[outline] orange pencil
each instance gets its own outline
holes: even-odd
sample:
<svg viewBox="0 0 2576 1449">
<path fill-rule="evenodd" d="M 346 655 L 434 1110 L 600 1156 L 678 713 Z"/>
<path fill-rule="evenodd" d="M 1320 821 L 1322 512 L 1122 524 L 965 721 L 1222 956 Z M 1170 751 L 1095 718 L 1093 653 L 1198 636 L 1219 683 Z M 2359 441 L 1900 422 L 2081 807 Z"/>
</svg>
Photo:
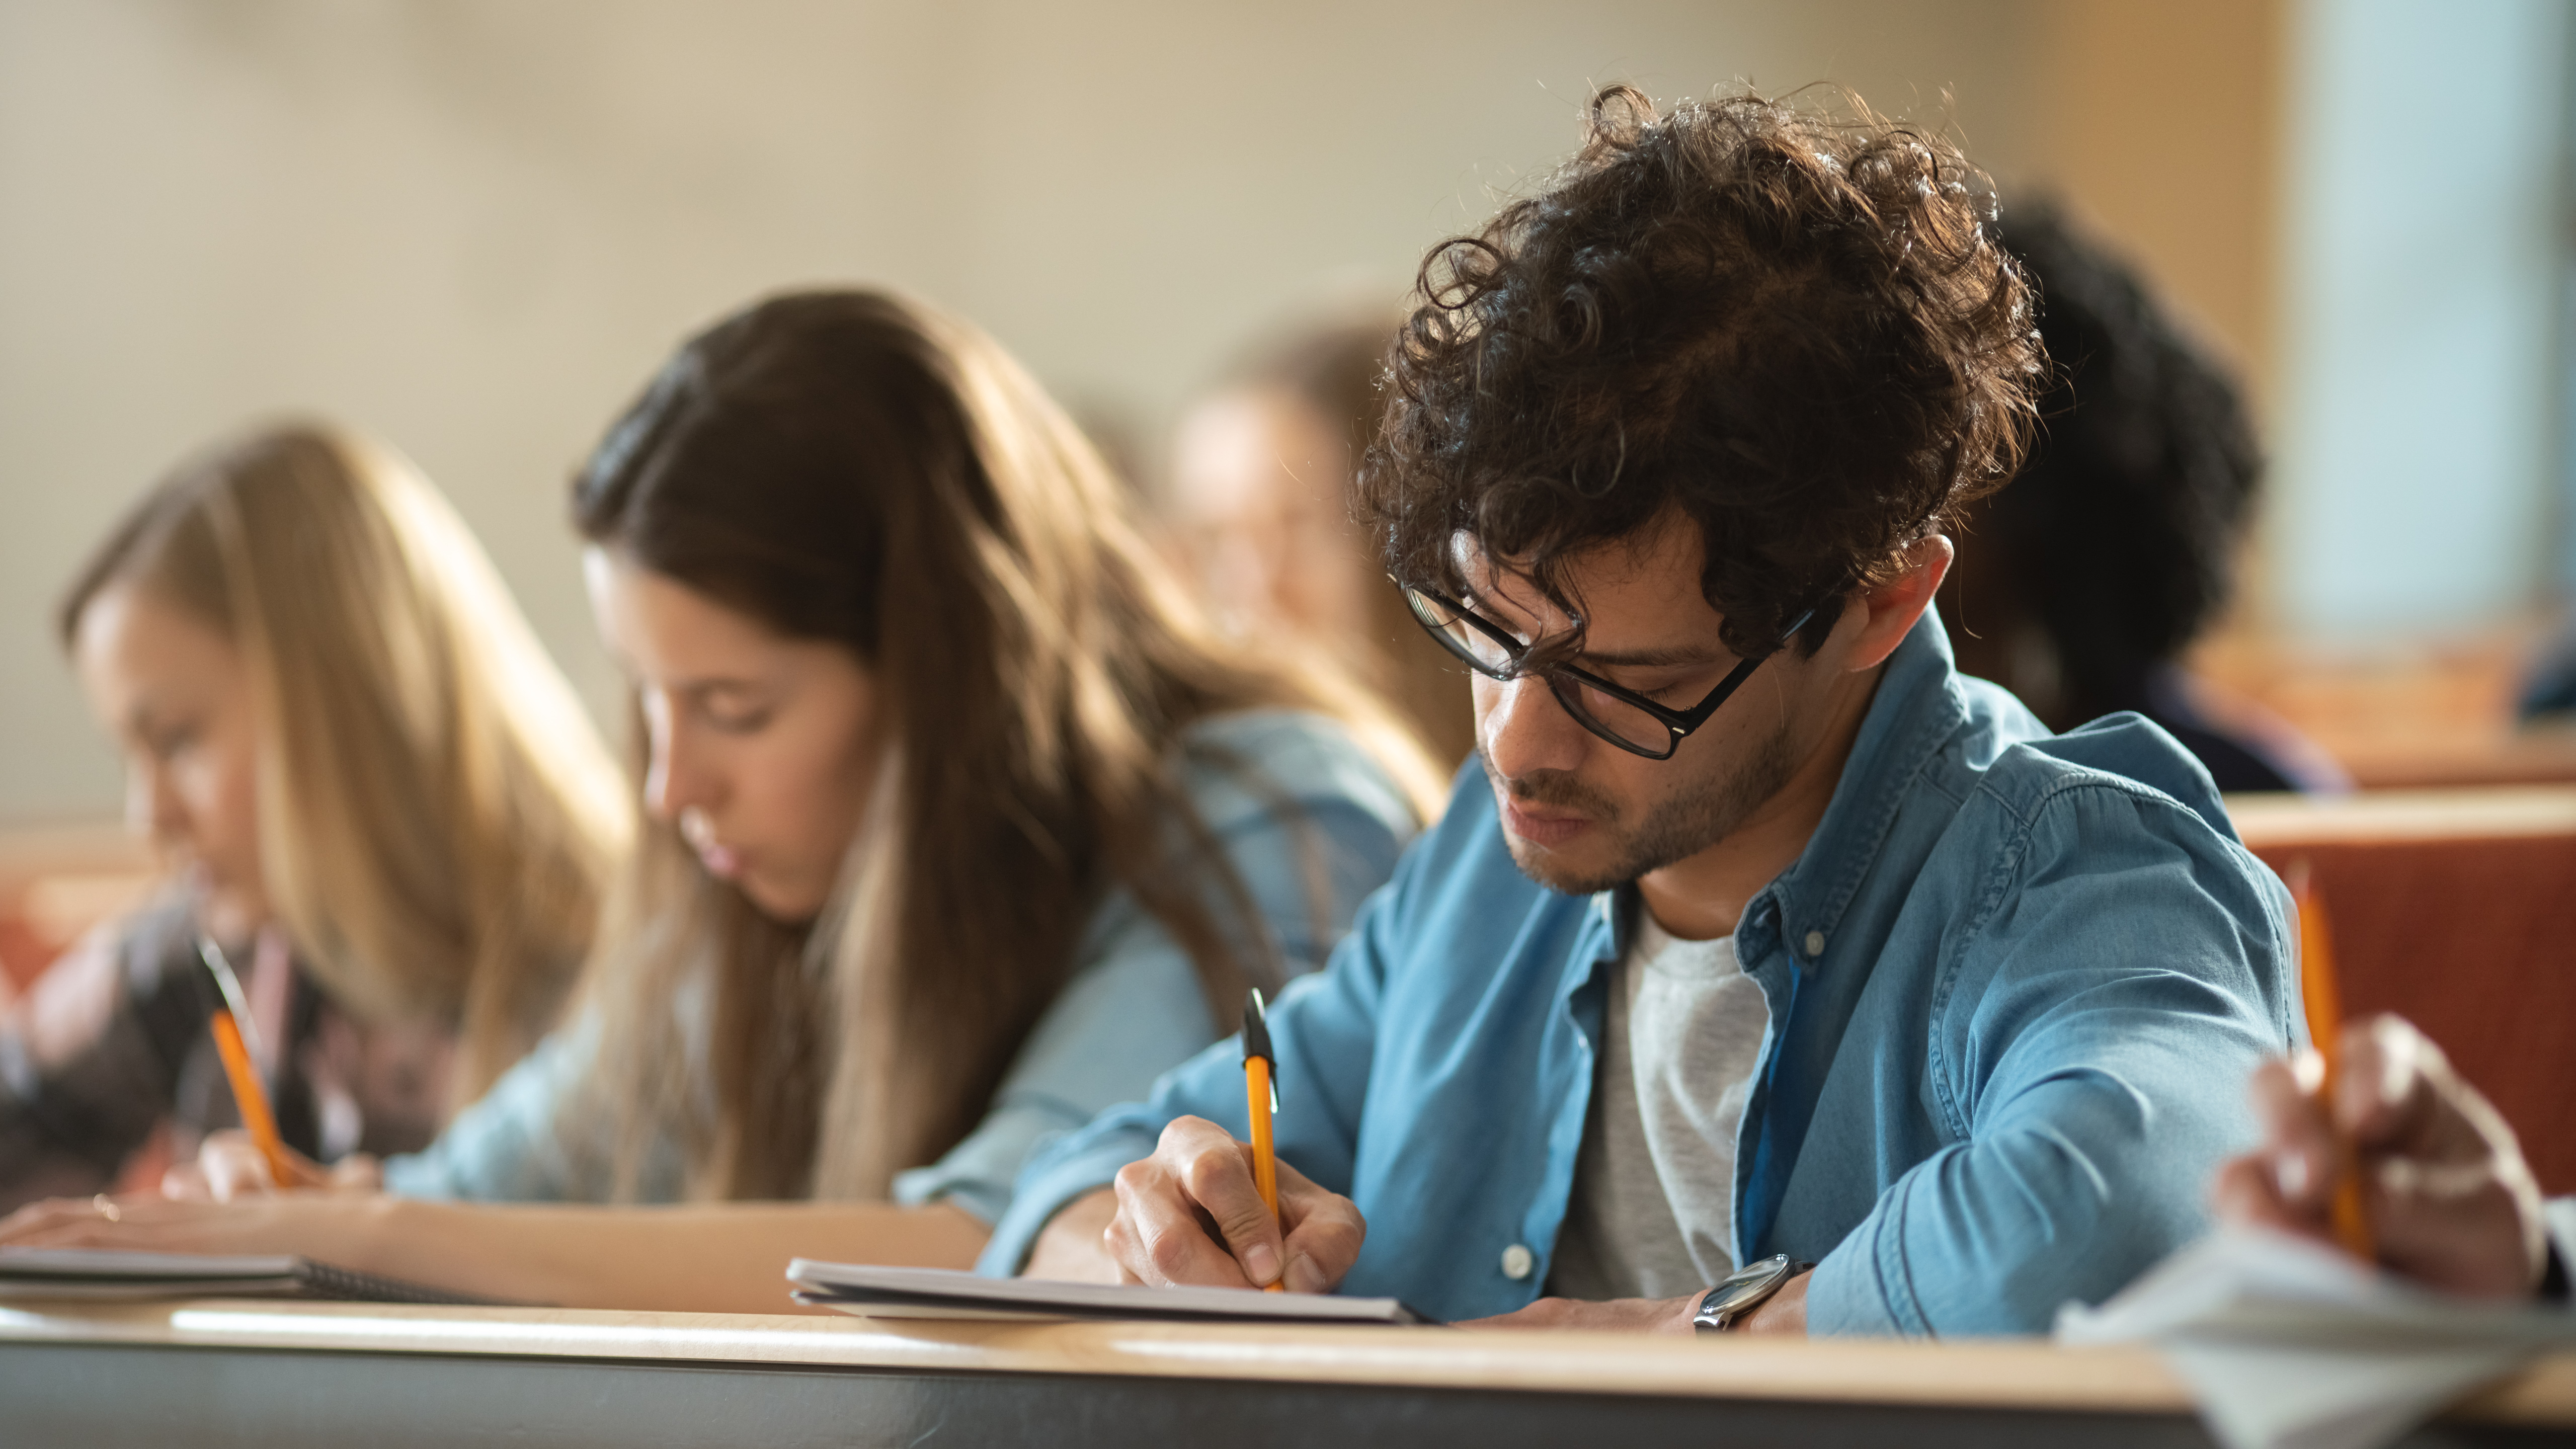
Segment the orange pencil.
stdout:
<svg viewBox="0 0 2576 1449">
<path fill-rule="evenodd" d="M 1244 1065 L 1256 1185 L 1275 1222 L 1279 1215 L 1276 1161 L 1272 1133 L 1272 1116 L 1278 1104 L 1275 1076 L 1275 1055 L 1266 1029 L 1265 1006 L 1258 988 L 1250 990 L 1243 1016 Z M 1284 1262 L 1281 1276 L 1267 1284 L 1264 1291 L 1284 1292 Z"/>
<path fill-rule="evenodd" d="M 2293 865 L 2286 879 L 2296 904 L 2301 952 L 2301 979 L 2304 1010 L 2311 1036 L 2325 1069 L 2318 1097 L 2331 1108 L 2339 1069 L 2341 1013 L 2330 937 L 2324 907 L 2313 891 L 2309 864 L 2303 859 Z M 2375 1242 L 2364 1208 L 2361 1179 L 2351 1146 L 2338 1136 L 2331 1223 L 2336 1239 L 2346 1251 L 2368 1263 L 2376 1260 Z"/>
<path fill-rule="evenodd" d="M 275 1185 L 283 1189 L 303 1181 L 283 1144 L 253 1056 L 246 1041 L 241 1023 L 251 1019 L 243 992 L 227 958 L 210 936 L 200 935 L 200 956 L 213 976 L 226 1004 L 213 1012 L 210 1023 L 217 1049 L 244 1125 L 268 1165 Z"/>
</svg>

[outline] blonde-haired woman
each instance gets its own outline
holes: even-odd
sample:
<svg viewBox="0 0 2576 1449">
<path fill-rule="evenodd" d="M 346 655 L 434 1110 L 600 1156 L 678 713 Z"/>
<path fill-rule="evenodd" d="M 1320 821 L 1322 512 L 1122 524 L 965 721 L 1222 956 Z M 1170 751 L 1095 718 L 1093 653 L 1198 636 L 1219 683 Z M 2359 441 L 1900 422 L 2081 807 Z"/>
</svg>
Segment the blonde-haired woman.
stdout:
<svg viewBox="0 0 2576 1449">
<path fill-rule="evenodd" d="M 186 463 L 131 510 L 78 575 L 59 612 L 60 634 L 93 709 L 127 760 L 129 817 L 169 867 L 170 885 L 146 908 L 104 927 L 54 965 L 0 1025 L 0 1201 L 99 1190 L 165 1120 L 184 1155 L 205 1132 L 237 1121 L 206 1027 L 216 995 L 202 953 L 222 953 L 242 978 L 280 1127 L 290 1144 L 316 1159 L 417 1149 L 529 1049 L 552 1024 L 588 947 L 605 883 L 631 836 L 631 812 L 616 766 L 464 525 L 424 478 L 385 447 L 325 426 L 285 426 L 255 433 Z"/>
<path fill-rule="evenodd" d="M 789 1307 L 779 1275 L 789 1256 L 969 1267 L 1035 1143 L 1144 1092 L 1155 1076 L 1234 1028 L 1246 990 L 1316 967 L 1393 864 L 1440 785 L 1418 746 L 1373 701 L 1328 677 L 1220 646 L 1147 547 L 1099 459 L 1035 382 L 984 334 L 919 304 L 873 291 L 774 297 L 692 338 L 607 436 L 573 489 L 595 613 L 637 691 L 649 826 L 608 917 L 581 1013 L 425 1153 L 384 1164 L 391 1197 L 292 1193 L 217 1204 L 132 1203 L 115 1224 L 73 1202 L 0 1223 L 0 1241 L 286 1252 L 481 1294 L 584 1306 L 777 1312 Z M 465 1205 L 417 1198 L 545 1199 L 543 1207 Z M 687 1202 L 662 1208 L 564 1206 L 619 1198 Z"/>
</svg>

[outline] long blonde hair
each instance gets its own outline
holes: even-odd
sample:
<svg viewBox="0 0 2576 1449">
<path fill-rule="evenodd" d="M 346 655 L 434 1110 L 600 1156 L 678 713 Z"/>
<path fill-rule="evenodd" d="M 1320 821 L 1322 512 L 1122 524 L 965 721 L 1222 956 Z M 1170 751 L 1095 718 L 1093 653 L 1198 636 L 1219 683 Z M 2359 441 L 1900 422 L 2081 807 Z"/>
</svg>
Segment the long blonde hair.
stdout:
<svg viewBox="0 0 2576 1449">
<path fill-rule="evenodd" d="M 917 303 L 873 291 L 782 295 L 728 319 L 686 344 L 609 436 L 575 485 L 574 518 L 588 539 L 788 636 L 840 643 L 869 668 L 893 744 L 873 788 L 834 902 L 814 924 L 771 922 L 699 866 L 666 823 L 647 828 L 597 955 L 604 1047 L 596 1097 L 619 1116 L 629 1191 L 640 1130 L 677 1123 L 696 1195 L 880 1198 L 896 1172 L 933 1159 L 971 1129 L 1028 1032 L 1069 976 L 1079 933 L 1106 890 L 1129 890 L 1196 962 L 1216 1021 L 1231 1025 L 1245 985 L 1278 976 L 1251 900 L 1182 794 L 1174 761 L 1187 725 L 1225 711 L 1266 706 L 1322 710 L 1347 721 L 1429 808 L 1438 775 L 1387 712 L 1334 678 L 1228 659 L 1147 547 L 1100 458 L 1027 374 L 982 333 Z M 683 1019 L 690 1001 L 705 1004 L 702 1029 Z"/>
<path fill-rule="evenodd" d="M 232 641 L 245 661 L 257 723 L 259 850 L 268 896 L 300 957 L 334 998 L 365 1021 L 439 1020 L 460 1033 L 449 1108 L 474 1098 L 550 1027 L 590 942 L 605 884 L 632 836 L 632 809 L 620 774 L 570 687 L 542 649 L 471 533 L 424 477 L 391 450 L 341 430 L 307 423 L 262 430 L 186 463 L 130 512 L 74 582 L 57 621 L 67 648 L 89 603 L 112 587 L 135 587 L 202 620 Z"/>
</svg>

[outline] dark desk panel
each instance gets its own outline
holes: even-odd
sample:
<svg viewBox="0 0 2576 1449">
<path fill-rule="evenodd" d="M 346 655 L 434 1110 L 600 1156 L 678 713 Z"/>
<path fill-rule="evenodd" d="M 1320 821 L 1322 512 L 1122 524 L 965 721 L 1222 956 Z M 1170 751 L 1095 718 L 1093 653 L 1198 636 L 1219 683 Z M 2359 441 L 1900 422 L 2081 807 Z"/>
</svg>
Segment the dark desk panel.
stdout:
<svg viewBox="0 0 2576 1449">
<path fill-rule="evenodd" d="M 1369 1329 L 1191 1329 L 1169 1325 L 889 1323 L 854 1320 L 238 1303 L 0 1308 L 0 1446 L 176 1444 L 275 1449 L 306 1445 L 735 1445 L 758 1449 L 834 1446 L 1179 1444 L 1234 1449 L 1271 1445 L 1636 1448 L 1661 1445 L 1897 1446 L 1901 1449 L 2076 1445 L 2144 1449 L 2211 1444 L 2158 1360 L 2129 1350 L 2060 1351 L 2044 1344 L 1825 1344 Z M 2516 1447 L 2576 1439 L 2576 1358 L 2553 1361 L 2409 1443 Z"/>
</svg>

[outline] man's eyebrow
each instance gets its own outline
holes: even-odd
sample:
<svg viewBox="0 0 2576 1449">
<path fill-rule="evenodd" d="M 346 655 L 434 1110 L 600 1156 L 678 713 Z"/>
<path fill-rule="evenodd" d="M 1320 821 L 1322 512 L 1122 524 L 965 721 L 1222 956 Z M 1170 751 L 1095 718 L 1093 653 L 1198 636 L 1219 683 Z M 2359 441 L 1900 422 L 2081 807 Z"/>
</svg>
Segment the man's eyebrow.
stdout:
<svg viewBox="0 0 2576 1449">
<path fill-rule="evenodd" d="M 1715 663 L 1732 656 L 1721 651 L 1698 645 L 1675 645 L 1666 647 L 1618 651 L 1584 650 L 1575 657 L 1583 663 L 1603 666 L 1644 668 L 1694 665 Z"/>
</svg>

